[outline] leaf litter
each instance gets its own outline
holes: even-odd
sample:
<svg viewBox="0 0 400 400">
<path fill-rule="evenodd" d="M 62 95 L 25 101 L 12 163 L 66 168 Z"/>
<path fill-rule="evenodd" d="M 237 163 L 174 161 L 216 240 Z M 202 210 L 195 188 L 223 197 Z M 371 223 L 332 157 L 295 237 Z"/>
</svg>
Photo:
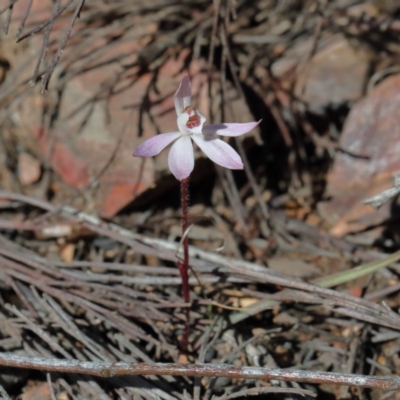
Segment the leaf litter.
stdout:
<svg viewBox="0 0 400 400">
<path fill-rule="evenodd" d="M 397 79 L 399 11 L 391 2 L 338 1 L 190 1 L 56 1 L 49 4 L 19 0 L 2 5 L 3 30 L 9 34 L 1 38 L 1 68 L 0 216 L 0 391 L 2 398 L 47 398 L 51 399 L 182 398 L 202 399 L 265 396 L 273 398 L 395 398 L 398 390 L 400 328 L 396 217 L 396 193 L 378 196 L 391 188 L 397 165 L 386 161 L 385 140 L 378 140 L 375 154 L 362 154 L 347 145 L 363 138 L 350 136 L 359 126 L 368 132 L 386 111 L 395 122 L 397 115 L 383 98 L 368 100 L 388 78 Z M 171 109 L 166 99 L 185 68 L 193 75 L 197 99 L 212 123 L 227 119 L 247 113 L 263 121 L 258 132 L 245 140 L 232 141 L 244 161 L 245 172 L 222 171 L 198 156 L 192 181 L 191 218 L 194 225 L 189 232 L 192 299 L 190 353 L 179 353 L 179 341 L 183 334 L 187 304 L 181 299 L 179 274 L 176 265 L 180 240 L 177 184 L 168 175 L 162 155 L 144 166 L 133 165 L 143 189 L 123 189 L 113 168 L 124 159 L 126 131 L 132 128 L 138 142 L 157 131 L 157 123 L 168 123 Z M 60 163 L 64 155 L 76 156 L 83 137 L 96 150 L 100 139 L 87 136 L 94 128 L 107 130 L 114 139 L 104 156 L 77 162 Z M 359 203 L 374 195 L 393 202 L 376 218 L 367 219 Z M 376 120 L 358 122 L 350 112 L 356 104 L 358 113 L 368 101 L 381 110 Z M 348 163 L 366 168 L 368 183 L 341 171 Z M 55 134 L 68 120 L 75 121 L 67 147 L 65 136 Z M 81 84 L 90 76 L 94 84 L 80 93 Z M 34 171 L 23 160 L 35 160 Z M 346 128 L 346 144 L 339 138 Z M 82 94 L 83 103 L 73 103 Z"/>
</svg>

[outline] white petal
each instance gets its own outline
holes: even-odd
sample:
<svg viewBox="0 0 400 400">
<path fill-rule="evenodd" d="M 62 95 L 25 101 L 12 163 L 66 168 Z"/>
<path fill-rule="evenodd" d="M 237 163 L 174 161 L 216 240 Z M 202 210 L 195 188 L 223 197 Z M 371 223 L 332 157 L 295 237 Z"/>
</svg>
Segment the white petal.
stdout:
<svg viewBox="0 0 400 400">
<path fill-rule="evenodd" d="M 178 128 L 182 134 L 191 134 L 186 126 L 186 122 L 187 123 L 189 119 L 189 115 L 186 111 L 185 113 L 180 114 L 177 119 L 177 122 Z"/>
<path fill-rule="evenodd" d="M 165 133 L 157 135 L 147 140 L 137 147 L 133 154 L 134 156 L 139 157 L 149 157 L 154 156 L 160 153 L 163 149 L 180 136 L 181 136 L 181 132 L 171 132 L 169 133 Z"/>
<path fill-rule="evenodd" d="M 203 133 L 218 134 L 218 135 L 234 137 L 242 135 L 249 132 L 253 129 L 258 126 L 261 120 L 257 122 L 243 123 L 224 123 L 209 125 L 203 128 Z"/>
<path fill-rule="evenodd" d="M 186 107 L 190 106 L 191 100 L 191 85 L 189 77 L 185 76 L 186 77 L 183 77 L 181 82 L 174 96 L 175 109 L 178 117 L 183 111 Z"/>
<path fill-rule="evenodd" d="M 168 164 L 170 169 L 173 174 L 178 180 L 182 180 L 188 177 L 193 170 L 194 166 L 194 159 L 193 146 L 189 135 L 182 135 L 173 145 L 169 153 L 168 160 Z"/>
<path fill-rule="evenodd" d="M 199 147 L 213 162 L 226 168 L 233 169 L 243 169 L 243 164 L 241 159 L 238 153 L 229 145 L 220 139 L 209 139 L 201 135 L 192 135 L 192 138 Z"/>
</svg>

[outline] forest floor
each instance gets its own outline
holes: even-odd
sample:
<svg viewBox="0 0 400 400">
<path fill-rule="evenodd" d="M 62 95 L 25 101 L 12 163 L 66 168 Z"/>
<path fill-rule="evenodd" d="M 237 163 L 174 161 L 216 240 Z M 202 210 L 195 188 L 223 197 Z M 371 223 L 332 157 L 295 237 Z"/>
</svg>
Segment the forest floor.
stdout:
<svg viewBox="0 0 400 400">
<path fill-rule="evenodd" d="M 395 1 L 310 0 L 181 0 L 94 0 L 42 1 L 16 0 L 0 9 L 4 31 L 0 42 L 0 399 L 226 399 L 253 396 L 271 399 L 400 399 L 400 274 L 399 189 L 400 153 L 400 10 Z M 244 171 L 222 170 L 196 150 L 195 168 L 190 179 L 190 305 L 183 302 L 177 261 L 182 255 L 179 182 L 169 172 L 166 151 L 151 159 L 133 158 L 132 153 L 139 144 L 155 134 L 177 130 L 173 96 L 183 75 L 191 76 L 194 102 L 210 123 L 262 121 L 258 128 L 245 136 L 229 141 L 244 159 Z M 119 374 L 118 362 L 143 363 L 136 375 Z M 187 307 L 191 310 L 188 352 L 182 352 Z M 50 360 L 78 360 L 75 368 Z"/>
</svg>

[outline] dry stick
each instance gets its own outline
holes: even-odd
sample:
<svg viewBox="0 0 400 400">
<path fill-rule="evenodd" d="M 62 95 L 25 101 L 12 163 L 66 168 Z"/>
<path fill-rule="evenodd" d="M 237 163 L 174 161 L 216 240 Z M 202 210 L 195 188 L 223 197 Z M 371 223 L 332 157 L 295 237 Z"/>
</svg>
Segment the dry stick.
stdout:
<svg viewBox="0 0 400 400">
<path fill-rule="evenodd" d="M 235 141 L 237 146 L 244 165 L 244 169 L 254 194 L 257 200 L 262 214 L 265 220 L 270 220 L 269 213 L 266 203 L 263 199 L 259 186 L 257 184 L 254 176 L 246 153 L 242 143 L 237 137 Z M 245 101 L 246 99 L 236 71 L 235 65 L 230 49 L 227 36 L 227 32 L 229 29 L 229 22 L 226 18 L 225 25 L 221 26 L 220 33 L 221 41 L 223 46 L 234 82 L 237 90 L 241 98 Z M 266 232 L 270 233 L 269 227 L 266 225 Z M 231 113 L 233 114 L 232 104 L 229 104 L 231 108 Z"/>
<path fill-rule="evenodd" d="M 274 330 L 268 330 L 270 331 L 252 337 L 244 341 L 238 345 L 230 353 L 226 354 L 219 360 L 218 359 L 218 364 L 222 365 L 226 363 L 230 363 L 233 362 L 240 352 L 248 345 L 252 343 L 261 337 L 267 335 Z M 203 398 L 204 400 L 208 400 L 212 398 L 213 390 L 218 378 L 217 375 L 211 379 Z"/>
<path fill-rule="evenodd" d="M 51 379 L 51 374 L 49 373 L 47 373 L 46 376 L 49 389 L 50 393 L 51 400 L 57 400 L 55 395 L 54 390 Z"/>
<path fill-rule="evenodd" d="M 182 233 L 183 239 L 182 243 L 184 255 L 183 260 L 178 259 L 178 268 L 181 276 L 182 282 L 182 293 L 185 303 L 190 303 L 189 277 L 188 273 L 189 265 L 189 257 L 188 238 L 187 231 L 189 226 L 188 221 L 188 214 L 189 192 L 188 183 L 189 185 L 189 178 L 184 178 L 186 179 L 181 180 L 181 189 L 182 229 Z M 190 309 L 186 307 L 185 312 L 186 320 L 184 333 L 182 341 L 182 351 L 186 354 L 188 347 L 188 343 L 190 331 Z"/>
<path fill-rule="evenodd" d="M 208 69 L 207 78 L 209 97 L 212 98 L 212 77 L 211 75 L 213 70 L 214 56 L 215 49 L 216 45 L 217 33 L 219 17 L 221 5 L 221 0 L 213 0 L 214 8 L 214 14 L 213 19 L 211 36 L 209 49 L 208 60 Z M 209 102 L 209 113 L 211 121 L 213 120 L 213 113 L 212 104 L 213 103 Z"/>
<path fill-rule="evenodd" d="M 283 388 L 275 387 L 256 387 L 258 388 L 245 389 L 238 392 L 231 393 L 229 394 L 225 394 L 220 397 L 214 397 L 214 400 L 229 400 L 234 398 L 259 395 L 261 394 L 270 393 L 296 394 L 300 395 L 304 397 L 305 396 L 315 397 L 318 395 L 310 390 L 300 389 Z"/>
<path fill-rule="evenodd" d="M 58 13 L 53 16 L 48 20 L 42 23 L 34 28 L 30 31 L 22 35 L 17 37 L 16 40 L 17 43 L 21 41 L 26 38 L 35 34 L 50 24 L 56 18 L 64 12 L 74 0 L 68 0 L 68 1 L 58 12 Z"/>
<path fill-rule="evenodd" d="M 6 20 L 3 31 L 6 36 L 8 33 L 11 20 L 13 11 L 14 3 L 17 1 L 15 1 L 10 4 L 6 19 Z"/>
<path fill-rule="evenodd" d="M 48 89 L 48 85 L 52 75 L 61 57 L 63 51 L 67 44 L 69 38 L 72 32 L 73 27 L 76 21 L 79 17 L 81 11 L 86 0 L 80 0 L 71 19 L 70 24 L 66 30 L 64 36 L 61 41 L 56 53 L 53 58 L 51 62 L 49 67 L 43 77 L 42 88 L 42 92 Z"/>
<path fill-rule="evenodd" d="M 50 295 L 59 299 L 63 299 L 76 304 L 91 311 L 92 313 L 108 320 L 110 324 L 118 329 L 122 332 L 132 335 L 144 340 L 149 341 L 156 345 L 162 345 L 158 341 L 147 335 L 136 325 L 124 319 L 123 317 L 116 314 L 101 306 L 95 304 L 81 297 L 55 289 L 46 285 L 40 277 L 28 277 L 27 271 L 21 271 L 24 273 L 17 272 L 18 267 L 24 268 L 16 263 L 13 263 L 11 269 L 6 271 L 8 274 L 26 283 L 31 284 Z M 3 266 L 8 264 L 8 260 L 2 258 L 1 262 Z M 170 349 L 171 351 L 175 349 Z"/>
<path fill-rule="evenodd" d="M 19 26 L 17 32 L 16 37 L 18 38 L 21 34 L 24 27 L 30 11 L 32 6 L 33 0 L 29 0 Z"/>
<path fill-rule="evenodd" d="M 61 0 L 56 0 L 56 1 L 53 7 L 52 13 L 50 18 L 52 21 L 46 28 L 45 32 L 43 36 L 42 46 L 40 52 L 33 75 L 31 81 L 32 83 L 36 83 L 37 80 L 40 74 L 39 73 L 40 67 L 44 60 L 46 55 L 47 50 L 49 46 L 50 35 L 52 30 L 55 19 L 54 19 L 56 14 L 58 13 L 61 5 Z"/>
<path fill-rule="evenodd" d="M 207 351 L 213 348 L 217 339 L 219 338 L 223 327 L 223 323 L 222 319 L 215 318 L 211 325 L 207 329 L 205 333 L 200 340 L 204 341 L 203 342 L 200 349 L 198 353 L 198 357 L 197 362 L 200 363 L 204 363 Z M 200 400 L 201 386 L 201 379 L 197 376 L 194 380 L 193 391 L 193 400 Z M 216 334 L 214 336 L 211 341 L 209 340 L 211 335 L 214 330 L 216 330 Z"/>
<path fill-rule="evenodd" d="M 318 299 L 335 311 L 364 321 L 400 330 L 400 318 L 395 312 L 389 313 L 387 309 L 377 304 L 329 289 L 319 287 L 296 278 L 286 276 L 252 263 L 244 261 L 231 259 L 203 251 L 192 247 L 192 254 L 201 260 L 192 259 L 192 263 L 203 261 L 225 267 L 236 272 L 237 276 L 262 282 L 274 284 L 311 293 L 318 295 Z M 136 251 L 145 254 L 153 254 L 171 261 L 176 261 L 175 255 L 176 245 L 167 241 L 147 237 L 133 233 L 113 224 L 107 224 L 96 217 L 81 212 L 69 206 L 63 206 L 60 211 L 62 216 L 70 220 L 80 221 L 82 226 L 100 234 L 114 239 L 133 247 Z M 50 212 L 58 209 L 49 203 L 20 194 L 0 191 L 0 198 L 4 198 L 24 202 Z M 3 255 L 6 250 L 2 249 Z M 55 274 L 54 270 L 51 275 Z"/>
<path fill-rule="evenodd" d="M 240 200 L 240 197 L 238 193 L 236 187 L 236 193 L 233 193 L 231 189 L 235 190 L 235 183 L 233 178 L 232 171 L 228 169 L 225 169 L 217 165 L 216 170 L 224 192 L 231 206 L 234 211 L 235 216 L 240 222 L 241 226 L 245 230 L 247 230 L 247 225 L 245 219 L 244 207 Z"/>
<path fill-rule="evenodd" d="M 385 390 L 400 390 L 400 378 L 385 376 L 374 376 L 317 371 L 309 371 L 290 369 L 276 369 L 257 367 L 239 367 L 223 364 L 183 364 L 161 363 L 90 362 L 75 360 L 52 359 L 39 357 L 29 357 L 19 356 L 12 353 L 0 353 L 0 366 L 29 369 L 51 372 L 84 374 L 107 378 L 129 375 L 156 375 L 202 377 L 225 377 L 237 379 L 255 379 L 289 381 L 293 381 L 307 383 L 344 385 Z"/>
<path fill-rule="evenodd" d="M 1 395 L 3 400 L 11 400 L 11 398 L 6 391 L 2 385 L 0 385 L 0 395 Z"/>
<path fill-rule="evenodd" d="M 5 11 L 9 10 L 9 8 L 13 7 L 13 5 L 19 0 L 12 0 L 8 5 L 1 9 L 0 10 L 0 15 L 4 13 Z"/>
</svg>

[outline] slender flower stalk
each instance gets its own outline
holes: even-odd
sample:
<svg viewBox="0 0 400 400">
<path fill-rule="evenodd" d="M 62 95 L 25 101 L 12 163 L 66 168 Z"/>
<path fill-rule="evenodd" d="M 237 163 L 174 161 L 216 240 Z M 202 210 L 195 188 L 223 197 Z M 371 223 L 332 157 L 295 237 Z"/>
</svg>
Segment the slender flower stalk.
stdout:
<svg viewBox="0 0 400 400">
<path fill-rule="evenodd" d="M 178 260 L 178 267 L 182 282 L 182 293 L 185 303 L 190 303 L 189 273 L 189 252 L 187 231 L 189 224 L 188 220 L 189 200 L 189 178 L 181 179 L 181 214 L 182 234 L 183 260 Z M 186 320 L 182 343 L 182 351 L 187 354 L 190 330 L 190 309 L 186 307 L 185 312 Z"/>
<path fill-rule="evenodd" d="M 189 198 L 189 178 L 181 180 L 181 209 L 182 215 L 181 219 L 182 227 L 182 235 L 183 239 L 182 243 L 183 251 L 183 260 L 178 260 L 178 266 L 180 273 L 182 281 L 182 291 L 183 297 L 185 302 L 189 303 L 190 301 L 189 280 L 189 276 L 188 272 L 189 268 L 189 256 L 188 241 L 187 230 L 189 225 L 188 220 Z"/>
<path fill-rule="evenodd" d="M 174 103 L 177 116 L 177 124 L 179 131 L 160 134 L 147 140 L 137 147 L 133 155 L 137 157 L 150 157 L 158 154 L 171 143 L 173 143 L 168 156 L 168 164 L 172 173 L 181 183 L 182 226 L 183 244 L 183 260 L 178 260 L 178 267 L 182 281 L 182 294 L 185 302 L 190 303 L 189 276 L 189 255 L 187 234 L 188 222 L 189 177 L 194 168 L 194 156 L 192 140 L 214 163 L 230 169 L 243 169 L 243 163 L 238 153 L 228 144 L 219 138 L 219 136 L 236 137 L 247 133 L 256 127 L 262 121 L 245 123 L 226 123 L 204 126 L 206 119 L 200 112 L 191 106 L 191 86 L 189 77 L 183 77 L 179 87 L 174 96 Z M 189 332 L 189 308 L 186 308 L 186 324 L 184 336 L 182 343 L 182 351 L 187 352 Z"/>
</svg>

